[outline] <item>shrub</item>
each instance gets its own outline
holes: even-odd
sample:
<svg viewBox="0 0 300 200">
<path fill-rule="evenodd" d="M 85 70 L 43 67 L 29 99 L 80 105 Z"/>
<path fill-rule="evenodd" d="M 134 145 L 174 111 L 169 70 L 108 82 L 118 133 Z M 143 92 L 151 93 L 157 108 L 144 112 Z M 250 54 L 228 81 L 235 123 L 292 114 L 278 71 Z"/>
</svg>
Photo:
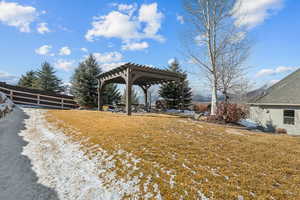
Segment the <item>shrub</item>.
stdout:
<svg viewBox="0 0 300 200">
<path fill-rule="evenodd" d="M 210 110 L 210 104 L 206 104 L 202 103 L 203 104 L 198 104 L 194 105 L 194 111 L 202 113 L 207 112 L 211 111 Z"/>
<path fill-rule="evenodd" d="M 276 131 L 277 134 L 287 134 L 287 130 L 282 128 L 277 128 Z"/>
<path fill-rule="evenodd" d="M 246 117 L 246 112 L 245 108 L 242 107 L 237 105 L 238 104 L 232 104 L 221 102 L 218 106 L 217 112 L 216 119 L 221 120 L 227 123 L 235 123 L 242 119 Z"/>
</svg>

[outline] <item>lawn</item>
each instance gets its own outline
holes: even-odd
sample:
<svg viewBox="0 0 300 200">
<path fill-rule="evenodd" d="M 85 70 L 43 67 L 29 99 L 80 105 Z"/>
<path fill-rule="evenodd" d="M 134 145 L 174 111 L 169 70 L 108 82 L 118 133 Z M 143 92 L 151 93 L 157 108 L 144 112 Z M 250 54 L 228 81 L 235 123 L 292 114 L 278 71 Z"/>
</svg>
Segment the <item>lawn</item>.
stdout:
<svg viewBox="0 0 300 200">
<path fill-rule="evenodd" d="M 99 165 L 113 164 L 106 169 L 107 174 L 114 174 L 114 179 L 104 173 L 98 175 L 107 183 L 107 187 L 114 183 L 115 178 L 133 183 L 138 184 L 140 189 L 134 194 L 127 194 L 124 199 L 138 198 L 143 199 L 159 198 L 160 194 L 163 199 L 198 199 L 203 196 L 213 199 L 300 199 L 300 138 L 283 135 L 274 135 L 251 132 L 232 127 L 197 122 L 184 118 L 159 114 L 134 115 L 130 117 L 122 114 L 116 114 L 105 112 L 72 110 L 68 111 L 50 110 L 47 114 L 47 120 L 59 128 L 74 141 L 82 143 L 82 148 L 91 159 L 100 152 L 105 152 L 106 159 L 99 160 Z"/>
</svg>

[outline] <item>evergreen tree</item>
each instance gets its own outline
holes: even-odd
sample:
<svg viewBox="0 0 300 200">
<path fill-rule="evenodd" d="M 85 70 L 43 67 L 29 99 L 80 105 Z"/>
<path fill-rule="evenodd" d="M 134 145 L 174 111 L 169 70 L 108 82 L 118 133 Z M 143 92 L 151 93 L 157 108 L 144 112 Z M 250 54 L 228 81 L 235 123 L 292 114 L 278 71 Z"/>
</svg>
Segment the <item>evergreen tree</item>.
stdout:
<svg viewBox="0 0 300 200">
<path fill-rule="evenodd" d="M 102 71 L 95 58 L 93 55 L 90 55 L 85 61 L 79 64 L 79 67 L 75 71 L 74 75 L 72 76 L 71 83 L 72 84 L 71 88 L 71 92 L 75 97 L 76 100 L 79 105 L 87 107 L 97 107 L 97 101 L 98 97 L 97 90 L 98 86 L 97 75 L 101 73 Z M 120 101 L 121 96 L 115 84 L 106 85 L 102 94 L 103 98 L 104 104 L 112 104 L 116 102 Z"/>
<path fill-rule="evenodd" d="M 35 88 L 51 92 L 61 92 L 65 89 L 64 88 L 60 79 L 55 75 L 55 71 L 54 69 L 49 63 L 45 62 L 41 65 L 41 69 L 40 70 L 36 72 L 37 79 L 34 83 L 34 88 Z"/>
<path fill-rule="evenodd" d="M 77 69 L 75 69 L 75 72 L 72 77 L 71 84 L 72 84 L 71 89 L 71 93 L 74 95 L 75 99 L 80 106 L 91 107 L 96 107 L 97 105 L 97 91 L 98 83 L 96 77 L 101 71 L 97 62 L 93 55 L 90 55 L 84 62 L 80 63 Z"/>
<path fill-rule="evenodd" d="M 34 88 L 37 80 L 36 72 L 34 71 L 28 71 L 24 76 L 23 74 L 18 82 L 18 86 L 28 88 Z"/>
<path fill-rule="evenodd" d="M 192 97 L 192 92 L 187 79 L 186 77 L 183 83 L 183 92 L 181 88 L 181 86 L 177 83 L 172 82 L 167 84 L 162 85 L 159 90 L 159 94 L 167 103 L 168 110 L 169 109 L 179 109 L 181 108 L 186 109 L 191 105 Z M 178 73 L 182 73 L 186 75 L 182 70 L 178 61 L 175 59 L 174 61 L 168 68 L 169 71 Z M 182 108 L 180 105 L 183 103 L 183 104 Z"/>
<path fill-rule="evenodd" d="M 139 99 L 138 95 L 134 89 L 135 88 L 132 88 L 131 103 L 134 104 L 139 104 Z M 122 96 L 121 101 L 123 104 L 126 104 L 126 96 L 127 92 L 125 87 L 124 92 Z"/>
<path fill-rule="evenodd" d="M 118 89 L 116 84 L 109 84 L 105 86 L 103 93 L 103 98 L 104 104 L 106 104 L 111 105 L 115 103 L 119 103 L 121 100 L 121 95 Z"/>
</svg>

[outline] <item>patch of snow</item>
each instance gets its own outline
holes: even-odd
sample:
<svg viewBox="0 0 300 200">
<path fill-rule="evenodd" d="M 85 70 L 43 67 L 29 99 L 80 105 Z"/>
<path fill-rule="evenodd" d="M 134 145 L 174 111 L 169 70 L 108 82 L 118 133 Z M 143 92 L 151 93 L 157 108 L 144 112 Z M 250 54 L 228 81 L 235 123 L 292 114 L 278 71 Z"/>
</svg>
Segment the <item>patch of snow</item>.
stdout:
<svg viewBox="0 0 300 200">
<path fill-rule="evenodd" d="M 244 197 L 242 195 L 238 195 L 237 200 L 244 200 Z"/>
<path fill-rule="evenodd" d="M 202 192 L 198 191 L 198 195 L 200 199 L 201 200 L 209 200 L 209 198 L 205 196 Z"/>
<path fill-rule="evenodd" d="M 254 198 L 256 196 L 255 193 L 251 192 L 250 191 L 250 195 Z"/>
<path fill-rule="evenodd" d="M 183 111 L 174 109 L 170 109 L 165 111 L 168 113 L 181 113 Z"/>
<path fill-rule="evenodd" d="M 183 115 L 192 116 L 195 114 L 195 111 L 184 110 Z"/>
<path fill-rule="evenodd" d="M 182 110 L 170 109 L 165 111 L 167 112 L 165 113 L 181 114 L 179 115 L 187 116 L 191 116 L 195 115 L 195 112 L 194 111 L 186 110 Z"/>
<path fill-rule="evenodd" d="M 160 193 L 159 188 L 157 184 L 154 184 L 153 186 L 155 194 L 156 192 L 157 194 L 155 197 L 155 199 L 159 200 L 163 200 L 163 199 Z"/>
<path fill-rule="evenodd" d="M 220 176 L 218 172 L 218 169 L 212 168 L 211 169 L 211 174 L 214 176 Z"/>
<path fill-rule="evenodd" d="M 102 150 L 97 151 L 97 155 L 90 158 L 81 149 L 80 143 L 71 142 L 65 134 L 59 130 L 55 130 L 44 118 L 44 111 L 35 109 L 23 109 L 30 118 L 25 120 L 26 129 L 20 133 L 28 143 L 23 150 L 23 154 L 30 158 L 32 162 L 33 168 L 39 178 L 39 182 L 56 190 L 60 199 L 69 200 L 84 200 L 88 199 L 95 200 L 116 200 L 121 199 L 126 195 L 131 195 L 134 199 L 138 198 L 140 178 L 136 176 L 130 177 L 125 181 L 116 178 L 116 173 L 113 169 L 115 165 L 112 155 L 108 155 L 106 151 Z M 160 196 L 158 188 L 157 189 L 158 198 Z"/>
<path fill-rule="evenodd" d="M 235 129 L 226 129 L 226 131 L 227 133 L 236 135 L 245 136 L 245 134 L 244 134 L 239 131 Z"/>
</svg>

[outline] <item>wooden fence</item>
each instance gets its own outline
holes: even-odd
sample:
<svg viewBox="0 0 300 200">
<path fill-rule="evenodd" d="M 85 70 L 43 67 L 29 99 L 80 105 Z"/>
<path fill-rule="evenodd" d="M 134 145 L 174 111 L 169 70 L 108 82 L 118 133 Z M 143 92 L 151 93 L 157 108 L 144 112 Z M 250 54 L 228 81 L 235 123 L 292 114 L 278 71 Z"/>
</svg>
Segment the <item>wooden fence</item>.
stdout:
<svg viewBox="0 0 300 200">
<path fill-rule="evenodd" d="M 59 94 L 50 93 L 45 91 L 14 86 L 7 84 L 4 82 L 0 82 L 0 92 L 2 92 L 6 94 L 8 98 L 9 98 L 16 104 L 35 106 L 42 107 L 50 108 L 63 109 L 73 109 L 78 107 L 77 103 L 75 102 L 73 97 L 71 96 Z"/>
</svg>

